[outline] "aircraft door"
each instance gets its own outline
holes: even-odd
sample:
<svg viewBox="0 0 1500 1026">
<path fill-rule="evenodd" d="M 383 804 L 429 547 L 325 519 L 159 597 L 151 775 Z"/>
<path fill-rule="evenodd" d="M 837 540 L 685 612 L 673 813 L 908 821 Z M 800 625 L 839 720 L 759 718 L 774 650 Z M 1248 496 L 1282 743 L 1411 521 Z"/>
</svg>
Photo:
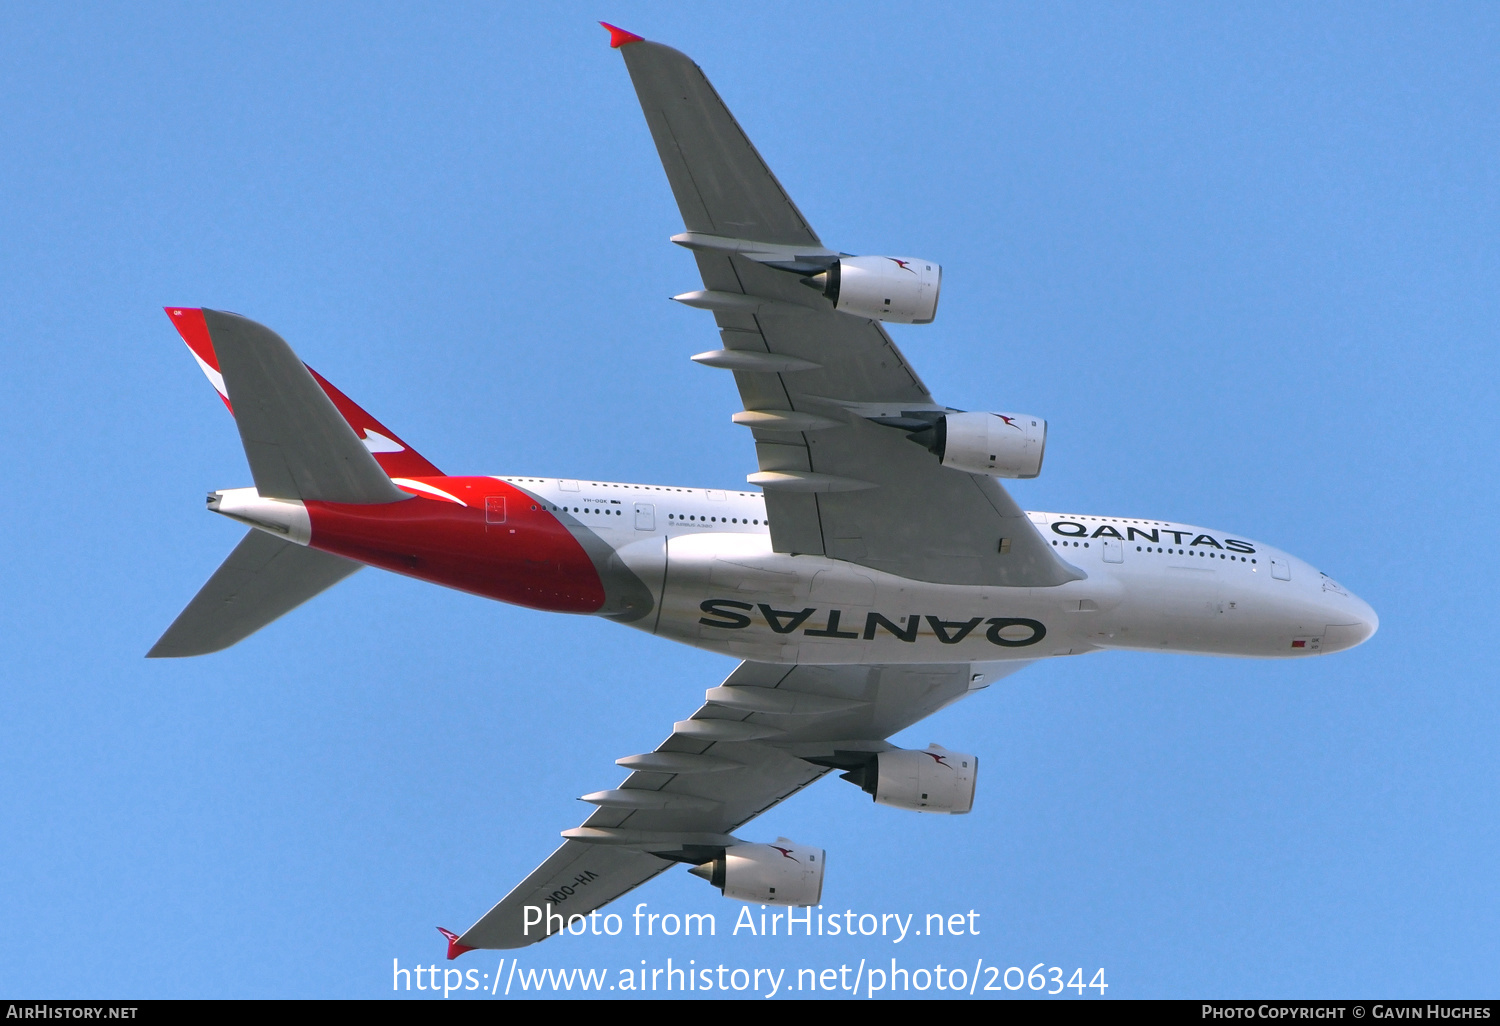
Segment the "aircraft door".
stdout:
<svg viewBox="0 0 1500 1026">
<path fill-rule="evenodd" d="M 634 503 L 635 529 L 641 531 L 655 531 L 654 503 Z"/>
<path fill-rule="evenodd" d="M 1124 549 L 1123 542 L 1118 539 L 1101 539 L 1103 547 L 1103 561 L 1109 563 L 1123 563 L 1124 555 Z"/>
</svg>

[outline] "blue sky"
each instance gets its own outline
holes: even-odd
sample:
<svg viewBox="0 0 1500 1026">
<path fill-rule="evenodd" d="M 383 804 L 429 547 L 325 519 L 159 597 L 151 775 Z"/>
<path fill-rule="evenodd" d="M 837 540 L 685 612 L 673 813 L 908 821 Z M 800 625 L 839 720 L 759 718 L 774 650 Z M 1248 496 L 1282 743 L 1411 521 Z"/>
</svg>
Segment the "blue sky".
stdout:
<svg viewBox="0 0 1500 1026">
<path fill-rule="evenodd" d="M 959 408 L 1035 411 L 1053 426 L 1045 474 L 1012 490 L 1027 508 L 1189 520 L 1289 549 L 1337 577 L 1381 613 L 1381 633 L 1352 653 L 1285 663 L 1110 653 L 1038 665 L 898 737 L 979 753 L 984 770 L 971 816 L 928 817 L 882 808 L 839 781 L 824 781 L 741 832 L 828 848 L 825 912 L 979 913 L 980 936 L 923 940 L 568 938 L 521 953 L 526 968 L 698 965 L 834 969 L 859 962 L 1104 969 L 1110 996 L 1493 996 L 1497 958 L 1497 725 L 1493 648 L 1497 271 L 1500 10 L 1488 5 L 620 5 L 613 6 L 79 5 L 10 8 L 0 40 L 0 418 L 7 444 L 5 589 L 0 590 L 0 992 L 18 996 L 388 996 L 391 968 L 441 961 L 436 924 L 462 930 L 535 866 L 587 811 L 574 797 L 617 782 L 613 758 L 652 748 L 734 663 L 598 621 L 522 611 L 368 570 L 227 653 L 176 663 L 141 656 L 237 541 L 239 528 L 202 512 L 204 491 L 250 483 L 232 424 L 159 309 L 168 303 L 235 310 L 274 326 L 313 365 L 449 472 L 534 474 L 734 488 L 755 468 L 729 377 L 686 360 L 716 343 L 709 317 L 665 300 L 699 285 L 690 256 L 666 241 L 681 225 L 624 68 L 596 18 L 681 48 L 701 64 L 827 244 L 850 252 L 920 254 L 946 267 L 937 323 L 891 332 L 939 399 Z M 677 869 L 638 893 L 654 912 L 715 912 L 723 935 L 740 908 Z M 489 953 L 456 964 L 493 974 Z"/>
</svg>

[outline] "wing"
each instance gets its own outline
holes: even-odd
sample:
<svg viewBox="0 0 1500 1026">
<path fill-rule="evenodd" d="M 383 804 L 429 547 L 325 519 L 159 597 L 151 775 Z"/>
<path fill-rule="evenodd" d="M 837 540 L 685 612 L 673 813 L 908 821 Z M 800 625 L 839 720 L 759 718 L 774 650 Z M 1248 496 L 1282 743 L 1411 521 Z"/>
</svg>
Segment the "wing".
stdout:
<svg viewBox="0 0 1500 1026">
<path fill-rule="evenodd" d="M 638 40 L 620 46 L 686 227 L 674 240 L 694 251 L 706 291 L 677 298 L 714 312 L 725 351 L 697 359 L 733 371 L 753 431 L 760 473 L 749 478 L 764 488 L 775 550 L 826 555 L 908 577 L 937 583 L 1054 586 L 1085 576 L 1058 556 L 995 479 L 943 468 L 925 449 L 873 418 L 908 422 L 913 414 L 944 412 L 878 322 L 840 312 L 799 280 L 839 255 L 822 244 L 698 67 L 682 53 L 659 44 Z"/>
<path fill-rule="evenodd" d="M 544 939 L 548 932 L 536 912 L 527 923 L 526 906 L 566 917 L 590 913 L 680 862 L 698 864 L 711 860 L 724 847 L 737 842 L 731 832 L 852 757 L 890 748 L 884 739 L 992 681 L 1030 665 L 1029 661 L 978 664 L 801 666 L 743 662 L 689 719 L 676 724 L 672 735 L 653 752 L 618 760 L 633 771 L 617 788 L 584 797 L 600 806 L 580 827 L 563 832 L 567 842 L 456 941 L 463 948 L 516 948 Z"/>
</svg>

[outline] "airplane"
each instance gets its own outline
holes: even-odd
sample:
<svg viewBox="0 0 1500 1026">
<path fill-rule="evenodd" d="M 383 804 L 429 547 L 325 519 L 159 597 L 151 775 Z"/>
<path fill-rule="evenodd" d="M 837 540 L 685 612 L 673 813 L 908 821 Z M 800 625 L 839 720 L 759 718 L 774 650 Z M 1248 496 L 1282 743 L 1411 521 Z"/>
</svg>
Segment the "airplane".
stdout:
<svg viewBox="0 0 1500 1026">
<path fill-rule="evenodd" d="M 169 318 L 235 418 L 255 485 L 210 492 L 207 508 L 251 529 L 147 655 L 182 658 L 226 649 L 366 565 L 528 608 L 595 616 L 743 661 L 653 750 L 615 760 L 628 774 L 618 785 L 583 796 L 595 809 L 536 870 L 460 935 L 444 930 L 450 959 L 475 948 L 517 948 L 554 936 L 680 862 L 731 899 L 790 907 L 819 903 L 826 852 L 807 843 L 745 841 L 733 831 L 833 771 L 884 805 L 925 813 L 966 814 L 974 803 L 978 756 L 937 746 L 903 751 L 889 736 L 1039 660 L 1111 649 L 1293 659 L 1351 649 L 1379 627 L 1372 607 L 1305 561 L 1261 542 L 1171 520 L 1021 510 L 997 479 L 1037 478 L 1045 452 L 1047 421 L 1021 412 L 960 411 L 937 402 L 881 325 L 932 323 L 941 290 L 941 266 L 924 258 L 850 255 L 824 246 L 695 63 L 681 52 L 605 24 L 631 78 L 685 225 L 671 240 L 693 253 L 704 287 L 672 298 L 713 315 L 722 345 L 691 359 L 733 375 L 744 407 L 730 418 L 752 435 L 758 468 L 738 490 L 527 476 L 449 476 L 305 364 L 276 332 L 235 313 L 169 306 Z"/>
</svg>

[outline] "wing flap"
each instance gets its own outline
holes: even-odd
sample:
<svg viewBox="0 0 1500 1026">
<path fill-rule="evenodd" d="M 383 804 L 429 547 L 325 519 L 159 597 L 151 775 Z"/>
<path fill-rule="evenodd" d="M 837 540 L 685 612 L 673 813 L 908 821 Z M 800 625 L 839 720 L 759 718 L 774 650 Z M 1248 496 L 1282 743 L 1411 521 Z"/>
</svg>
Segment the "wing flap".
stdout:
<svg viewBox="0 0 1500 1026">
<path fill-rule="evenodd" d="M 804 413 L 841 422 L 839 427 L 803 432 L 754 427 L 758 470 L 817 474 L 871 483 L 876 488 L 811 495 L 766 489 L 766 504 L 775 551 L 826 555 L 914 579 L 953 584 L 1034 587 L 1056 586 L 1084 576 L 1058 556 L 996 480 L 944 468 L 923 448 L 909 441 L 902 430 L 882 426 L 847 412 L 846 404 L 878 403 L 901 409 L 941 409 L 879 323 L 834 312 L 794 278 L 738 256 L 697 253 L 705 285 L 718 292 L 744 289 L 748 293 L 808 309 L 805 313 L 767 305 L 756 311 L 714 309 L 724 348 L 789 356 L 819 365 L 816 369 L 780 373 L 733 371 L 745 410 Z"/>
</svg>

